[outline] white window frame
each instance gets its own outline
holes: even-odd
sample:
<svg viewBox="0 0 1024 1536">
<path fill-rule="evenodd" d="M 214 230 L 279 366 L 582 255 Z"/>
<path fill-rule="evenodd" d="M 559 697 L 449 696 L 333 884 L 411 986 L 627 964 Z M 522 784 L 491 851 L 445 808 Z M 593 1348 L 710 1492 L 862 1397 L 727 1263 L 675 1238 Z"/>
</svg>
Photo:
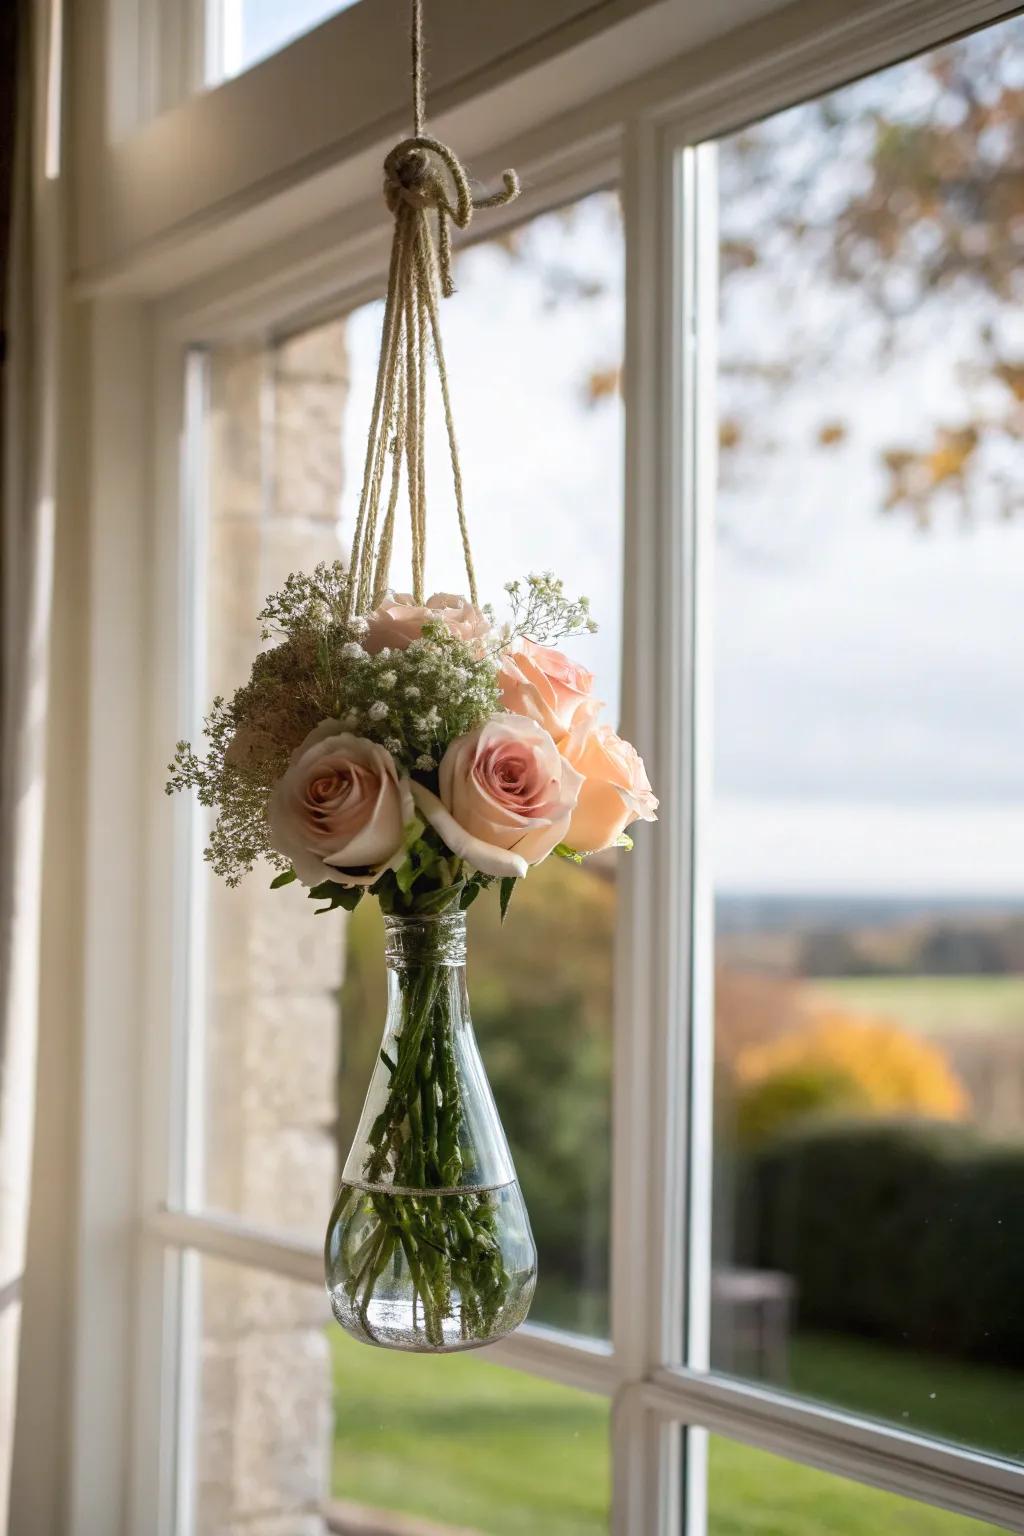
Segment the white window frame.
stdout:
<svg viewBox="0 0 1024 1536">
<path fill-rule="evenodd" d="M 1013 11 L 1004 0 L 807 0 L 624 83 L 493 151 L 483 136 L 472 163 L 482 176 L 512 162 L 530 189 L 509 222 L 621 179 L 626 233 L 626 505 L 624 729 L 642 744 L 662 799 L 662 823 L 624 863 L 614 1011 L 612 1325 L 607 1347 L 530 1324 L 488 1353 L 496 1361 L 608 1396 L 612 1408 L 613 1532 L 625 1536 L 701 1536 L 703 1440 L 710 1431 L 909 1497 L 1024 1532 L 1024 1467 L 695 1369 L 706 1362 L 711 991 L 708 869 L 698 834 L 707 791 L 709 582 L 713 439 L 701 383 L 713 374 L 714 227 L 706 140 Z M 174 1536 L 180 1252 L 196 1251 L 322 1284 L 320 1248 L 187 1207 L 185 1182 L 188 889 L 166 873 L 184 869 L 195 821 L 184 801 L 172 807 L 158 795 L 169 745 L 182 733 L 195 638 L 186 624 L 191 535 L 182 517 L 188 349 L 242 335 L 273 334 L 361 301 L 379 289 L 388 234 L 382 208 L 364 206 L 358 188 L 348 210 L 269 249 L 254 238 L 243 258 L 193 280 L 188 260 L 153 268 L 144 250 L 103 294 L 87 283 L 82 318 L 92 562 L 88 579 L 92 700 L 86 784 L 85 979 L 80 1140 L 68 1182 L 75 1190 L 77 1273 L 65 1502 L 69 1536 L 144 1532 Z"/>
</svg>

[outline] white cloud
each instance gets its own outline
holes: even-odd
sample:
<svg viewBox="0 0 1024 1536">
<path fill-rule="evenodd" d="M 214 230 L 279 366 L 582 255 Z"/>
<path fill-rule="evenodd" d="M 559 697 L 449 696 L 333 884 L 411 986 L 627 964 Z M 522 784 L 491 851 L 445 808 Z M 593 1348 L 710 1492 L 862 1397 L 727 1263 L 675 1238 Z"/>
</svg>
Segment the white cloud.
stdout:
<svg viewBox="0 0 1024 1536">
<path fill-rule="evenodd" d="M 957 803 L 907 806 L 865 801 L 799 801 L 790 799 L 719 796 L 705 854 L 711 859 L 715 889 L 721 893 L 986 897 L 1024 896 L 1024 801 L 982 806 Z"/>
</svg>

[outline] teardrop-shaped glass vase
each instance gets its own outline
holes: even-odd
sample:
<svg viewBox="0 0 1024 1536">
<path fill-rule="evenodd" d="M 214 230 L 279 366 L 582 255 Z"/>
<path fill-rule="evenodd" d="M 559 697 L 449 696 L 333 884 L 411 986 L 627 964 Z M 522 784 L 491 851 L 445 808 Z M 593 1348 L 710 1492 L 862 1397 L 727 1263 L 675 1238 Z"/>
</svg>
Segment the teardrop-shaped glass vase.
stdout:
<svg viewBox="0 0 1024 1536">
<path fill-rule="evenodd" d="M 528 1216 L 472 1028 L 465 977 L 465 915 L 385 919 L 388 1011 L 383 1041 L 327 1233 L 325 1251 L 327 1286 L 335 1316 L 345 1330 L 367 1343 L 420 1352 L 444 1352 L 478 1347 L 508 1334 L 526 1318 L 536 1283 L 537 1257 Z"/>
</svg>

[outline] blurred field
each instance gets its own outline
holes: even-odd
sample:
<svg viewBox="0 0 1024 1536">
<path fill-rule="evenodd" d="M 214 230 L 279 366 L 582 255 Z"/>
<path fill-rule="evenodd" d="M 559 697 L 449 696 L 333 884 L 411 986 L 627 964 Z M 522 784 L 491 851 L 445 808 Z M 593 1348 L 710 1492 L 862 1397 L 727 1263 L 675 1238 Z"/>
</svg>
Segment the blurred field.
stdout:
<svg viewBox="0 0 1024 1536">
<path fill-rule="evenodd" d="M 808 982 L 808 990 L 828 1001 L 842 1004 L 856 1010 L 886 1015 L 912 1029 L 937 1036 L 970 1032 L 999 1033 L 1024 1028 L 1024 977 L 1005 975 L 977 976 L 896 976 L 846 977 Z"/>
</svg>

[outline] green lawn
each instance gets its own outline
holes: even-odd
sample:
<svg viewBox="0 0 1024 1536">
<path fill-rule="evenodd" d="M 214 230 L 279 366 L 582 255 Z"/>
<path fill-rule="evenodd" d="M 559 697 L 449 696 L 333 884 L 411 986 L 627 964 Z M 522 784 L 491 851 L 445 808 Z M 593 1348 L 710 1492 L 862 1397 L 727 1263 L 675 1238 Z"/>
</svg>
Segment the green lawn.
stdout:
<svg viewBox="0 0 1024 1536">
<path fill-rule="evenodd" d="M 596 1536 L 607 1529 L 608 1486 L 607 1401 L 484 1362 L 471 1353 L 429 1359 L 356 1344 L 334 1327 L 335 1417 L 334 1494 L 374 1506 L 414 1513 L 495 1536 Z"/>
<path fill-rule="evenodd" d="M 1003 975 L 977 976 L 847 977 L 809 981 L 808 988 L 818 995 L 870 1013 L 884 1014 L 926 1034 L 942 1035 L 963 1030 L 1006 1031 L 1024 1026 L 1024 977 Z"/>
<path fill-rule="evenodd" d="M 934 1435 L 1018 1459 L 1024 1459 L 1024 1381 L 1019 1373 L 890 1349 L 884 1345 L 850 1340 L 838 1336 L 810 1334 L 796 1337 L 791 1347 L 791 1386 L 802 1393 L 890 1421 L 915 1432 Z"/>
<path fill-rule="evenodd" d="M 427 1517 L 489 1536 L 599 1536 L 608 1530 L 608 1406 L 604 1400 L 488 1364 L 471 1354 L 431 1359 L 366 1348 L 333 1328 L 335 1403 L 334 1493 L 341 1498 Z M 711 1443 L 709 1536 L 980 1536 L 994 1528 L 899 1499 L 717 1438 Z M 806 1338 L 794 1346 L 793 1373 L 803 1389 L 903 1421 L 906 1404 L 916 1427 L 930 1426 L 954 1436 L 1011 1448 L 1013 1432 L 996 1428 L 1020 1417 L 1011 1378 L 969 1366 L 946 1367 L 936 1399 L 927 1398 L 939 1378 L 934 1366 L 894 1352 L 834 1339 Z"/>
<path fill-rule="evenodd" d="M 713 1438 L 709 1457 L 709 1536 L 985 1536 L 998 1528 L 922 1505 L 730 1442 Z"/>
</svg>

